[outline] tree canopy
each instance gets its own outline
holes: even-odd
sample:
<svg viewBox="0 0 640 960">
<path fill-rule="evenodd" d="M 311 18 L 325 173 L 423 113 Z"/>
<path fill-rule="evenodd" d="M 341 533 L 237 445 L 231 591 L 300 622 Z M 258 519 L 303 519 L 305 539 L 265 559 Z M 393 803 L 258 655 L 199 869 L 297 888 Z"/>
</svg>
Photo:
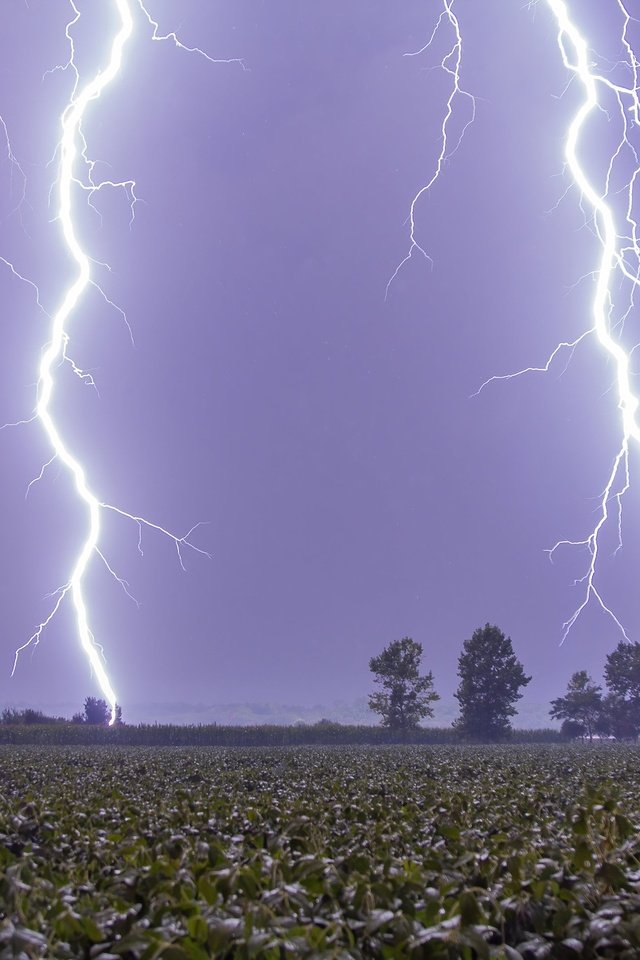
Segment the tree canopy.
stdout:
<svg viewBox="0 0 640 960">
<path fill-rule="evenodd" d="M 607 656 L 604 671 L 608 694 L 604 701 L 603 718 L 607 731 L 619 738 L 636 738 L 640 732 L 640 643 L 620 641 L 615 649 Z"/>
<path fill-rule="evenodd" d="M 506 737 L 510 731 L 510 718 L 517 713 L 514 704 L 522 695 L 519 690 L 530 682 L 531 677 L 526 675 L 523 667 L 513 651 L 512 642 L 498 627 L 487 623 L 484 627 L 476 629 L 470 638 L 465 640 L 458 664 L 459 687 L 455 695 L 460 705 L 460 716 L 454 723 L 459 732 L 468 737 L 484 740 L 494 740 Z"/>
<path fill-rule="evenodd" d="M 84 700 L 84 713 L 74 715 L 73 722 L 80 722 L 92 725 L 106 725 L 110 722 L 111 716 L 111 711 L 109 706 L 104 699 L 89 696 Z M 120 706 L 116 704 L 116 723 L 122 722 L 122 711 Z"/>
<path fill-rule="evenodd" d="M 585 669 L 574 673 L 569 682 L 565 696 L 557 698 L 551 702 L 550 714 L 552 718 L 567 721 L 571 721 L 581 729 L 581 733 L 592 739 L 594 733 L 598 727 L 598 723 L 602 710 L 601 686 L 596 685 Z M 563 728 L 570 735 L 576 735 L 576 726 Z"/>
<path fill-rule="evenodd" d="M 383 725 L 402 734 L 416 728 L 421 720 L 433 716 L 432 703 L 440 699 L 433 687 L 433 673 L 420 675 L 420 668 L 423 652 L 422 644 L 408 637 L 402 639 L 390 642 L 378 656 L 371 658 L 369 665 L 372 672 L 375 676 L 374 682 L 382 685 L 384 690 L 372 693 L 369 697 L 369 707 L 381 716 Z"/>
</svg>

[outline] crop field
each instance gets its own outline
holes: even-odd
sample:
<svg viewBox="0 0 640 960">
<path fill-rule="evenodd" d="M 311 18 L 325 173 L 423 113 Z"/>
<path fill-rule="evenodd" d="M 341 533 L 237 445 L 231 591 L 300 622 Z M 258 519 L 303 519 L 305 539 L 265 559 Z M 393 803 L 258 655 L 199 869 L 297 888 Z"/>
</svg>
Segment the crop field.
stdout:
<svg viewBox="0 0 640 960">
<path fill-rule="evenodd" d="M 640 749 L 621 746 L 507 746 L 499 747 L 314 747 L 253 749 L 1 746 L 0 751 L 0 958 L 50 958 L 201 960 L 208 957 L 275 958 L 292 957 L 541 958 L 640 957 Z"/>
</svg>

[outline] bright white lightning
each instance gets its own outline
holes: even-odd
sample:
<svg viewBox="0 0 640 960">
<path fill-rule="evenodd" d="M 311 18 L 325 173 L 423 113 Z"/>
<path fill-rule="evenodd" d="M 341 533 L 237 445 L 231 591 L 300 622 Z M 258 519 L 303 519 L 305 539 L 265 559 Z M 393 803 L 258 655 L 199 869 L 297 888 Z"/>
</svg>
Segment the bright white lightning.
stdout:
<svg viewBox="0 0 640 960">
<path fill-rule="evenodd" d="M 475 395 L 495 380 L 511 379 L 531 372 L 547 372 L 559 353 L 566 349 L 571 353 L 584 339 L 593 334 L 614 364 L 621 429 L 620 443 L 598 503 L 597 520 L 591 532 L 582 540 L 559 540 L 548 552 L 550 559 L 561 546 L 576 546 L 588 549 L 589 561 L 585 575 L 575 582 L 585 584 L 583 599 L 563 626 L 563 642 L 591 599 L 595 600 L 627 639 L 627 634 L 620 620 L 603 599 L 597 584 L 600 536 L 610 517 L 613 502 L 617 519 L 618 551 L 622 544 L 622 498 L 630 487 L 629 446 L 631 441 L 640 442 L 640 426 L 636 418 L 640 402 L 631 384 L 630 363 L 633 350 L 627 350 L 615 334 L 621 335 L 624 323 L 634 307 L 634 293 L 640 278 L 640 247 L 637 236 L 637 225 L 632 215 L 634 187 L 640 169 L 640 160 L 629 135 L 631 124 L 638 125 L 640 117 L 640 103 L 638 95 L 638 62 L 628 38 L 630 18 L 622 0 L 614 0 L 623 18 L 622 43 L 628 59 L 625 65 L 631 75 L 631 83 L 622 86 L 594 70 L 587 41 L 573 19 L 565 0 L 546 0 L 557 22 L 557 42 L 565 68 L 578 79 L 584 92 L 584 97 L 568 128 L 565 147 L 566 164 L 581 195 L 593 212 L 594 229 L 601 245 L 600 263 L 595 275 L 595 291 L 592 303 L 592 325 L 573 341 L 558 343 L 543 365 L 527 367 L 512 374 L 491 377 L 482 384 Z M 580 155 L 581 136 L 588 121 L 595 111 L 605 110 L 599 94 L 602 89 L 612 93 L 617 103 L 622 132 L 617 148 L 611 153 L 604 180 L 604 189 L 600 191 L 587 173 Z M 614 170 L 620 157 L 630 153 L 636 169 L 626 184 L 626 210 L 624 231 L 619 230 L 609 193 Z M 627 309 L 617 322 L 613 322 L 614 295 L 613 282 L 618 273 L 632 285 Z M 629 255 L 636 261 L 636 271 L 632 272 L 626 262 Z"/>
<path fill-rule="evenodd" d="M 61 117 L 62 135 L 55 155 L 59 157 L 57 183 L 57 213 L 66 247 L 76 267 L 76 277 L 66 292 L 57 311 L 51 318 L 42 305 L 37 285 L 17 271 L 9 261 L 0 258 L 16 277 L 34 288 L 38 307 L 50 321 L 50 338 L 41 357 L 38 380 L 36 409 L 32 417 L 3 426 L 15 426 L 39 420 L 54 452 L 27 490 L 42 478 L 48 466 L 57 461 L 64 465 L 74 480 L 76 492 L 88 515 L 88 531 L 68 580 L 50 596 L 55 600 L 53 607 L 28 640 L 15 652 L 14 672 L 20 653 L 32 644 L 37 645 L 44 630 L 54 619 L 67 595 L 71 594 L 79 640 L 110 709 L 112 724 L 116 716 L 116 695 L 103 663 L 102 649 L 91 632 L 84 590 L 85 573 L 94 554 L 103 562 L 108 572 L 133 601 L 128 582 L 116 573 L 99 547 L 102 512 L 108 510 L 138 525 L 138 551 L 142 554 L 142 528 L 146 527 L 159 532 L 174 542 L 180 567 L 184 570 L 182 548 L 187 547 L 205 556 L 210 554 L 191 543 L 190 537 L 199 524 L 195 524 L 184 536 L 175 535 L 162 526 L 99 499 L 88 484 L 84 467 L 66 445 L 51 411 L 56 369 L 63 361 L 70 362 L 73 371 L 84 383 L 95 386 L 92 376 L 79 368 L 67 354 L 69 339 L 67 323 L 89 285 L 93 286 L 113 308 L 119 311 L 128 327 L 126 315 L 106 295 L 92 277 L 92 260 L 79 243 L 74 223 L 73 188 L 87 192 L 90 204 L 94 194 L 106 187 L 124 189 L 130 200 L 132 223 L 137 199 L 134 181 L 94 181 L 95 162 L 89 159 L 82 124 L 88 107 L 118 75 L 122 65 L 124 48 L 133 31 L 134 22 L 130 0 L 112 0 L 120 23 L 112 41 L 108 63 L 83 87 L 75 61 L 75 49 L 71 29 L 82 15 L 73 0 L 69 0 L 73 15 L 65 30 L 70 50 L 69 62 L 55 69 L 72 71 L 75 79 L 70 99 Z M 152 18 L 141 0 L 135 4 L 153 29 L 151 40 L 169 40 L 180 49 L 199 54 L 213 63 L 238 63 L 245 69 L 242 59 L 215 60 L 199 48 L 185 46 L 173 32 L 160 36 L 158 23 Z M 13 153 L 4 120 L 0 119 L 5 135 L 8 160 L 21 175 L 23 184 L 21 203 L 25 200 L 26 179 Z M 85 166 L 86 182 L 80 179 L 75 170 L 78 159 Z"/>
<path fill-rule="evenodd" d="M 53 612 L 40 627 L 36 640 L 58 609 L 66 594 L 71 591 L 80 642 L 111 711 L 111 723 L 115 720 L 117 698 L 90 629 L 83 586 L 86 569 L 99 543 L 101 504 L 88 486 L 84 468 L 65 445 L 50 410 L 54 387 L 54 367 L 66 353 L 66 323 L 90 281 L 91 275 L 90 261 L 77 239 L 72 213 L 72 189 L 79 134 L 83 118 L 89 104 L 99 98 L 105 88 L 117 75 L 121 67 L 124 47 L 133 30 L 133 20 L 127 0 L 115 0 L 121 25 L 113 40 L 108 65 L 80 90 L 76 90 L 62 116 L 62 131 L 58 180 L 59 203 L 58 214 L 66 246 L 77 267 L 77 276 L 65 295 L 61 305 L 53 317 L 50 341 L 41 358 L 39 374 L 36 414 L 43 426 L 54 452 L 54 457 L 63 463 L 72 474 L 78 496 L 86 506 L 89 517 L 89 530 L 68 582 L 59 594 Z"/>
<path fill-rule="evenodd" d="M 455 0 L 442 0 L 443 8 L 429 39 L 419 50 L 403 55 L 409 57 L 416 57 L 422 55 L 431 47 L 444 24 L 448 24 L 453 33 L 452 44 L 440 63 L 440 68 L 451 78 L 451 86 L 440 130 L 440 148 L 434 171 L 428 181 L 420 188 L 411 201 L 409 212 L 409 249 L 394 271 L 387 283 L 385 291 L 386 300 L 391 286 L 404 266 L 410 261 L 416 251 L 432 265 L 434 261 L 416 237 L 416 209 L 421 199 L 427 195 L 441 175 L 444 165 L 459 149 L 467 129 L 475 119 L 476 103 L 475 98 L 461 87 L 460 78 L 463 51 L 462 36 L 458 19 L 453 9 Z M 471 110 L 469 119 L 465 122 L 454 146 L 450 146 L 449 126 L 453 115 L 455 102 L 461 97 L 470 100 Z"/>
</svg>

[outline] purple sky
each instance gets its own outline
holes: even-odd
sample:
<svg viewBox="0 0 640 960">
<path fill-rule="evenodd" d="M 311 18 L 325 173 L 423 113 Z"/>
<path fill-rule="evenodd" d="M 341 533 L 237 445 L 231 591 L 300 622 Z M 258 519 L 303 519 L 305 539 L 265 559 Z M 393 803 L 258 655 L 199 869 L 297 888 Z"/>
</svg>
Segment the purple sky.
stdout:
<svg viewBox="0 0 640 960">
<path fill-rule="evenodd" d="M 141 199 L 131 231 L 126 199 L 119 193 L 96 200 L 102 219 L 78 203 L 85 248 L 113 269 L 95 268 L 106 293 L 125 310 L 136 338 L 134 350 L 120 316 L 91 291 L 70 325 L 74 361 L 93 371 L 100 397 L 62 370 L 55 409 L 99 496 L 183 534 L 196 520 L 210 521 L 194 538 L 213 560 L 188 552 L 183 575 L 170 542 L 145 531 L 140 559 L 135 526 L 107 517 L 103 550 L 141 603 L 139 611 L 95 561 L 88 583 L 92 624 L 126 715 L 128 703 L 266 701 L 307 704 L 362 698 L 371 688 L 368 659 L 390 640 L 408 634 L 422 642 L 441 694 L 452 696 L 461 642 L 487 620 L 504 628 L 533 679 L 526 699 L 542 703 L 561 692 L 574 669 L 597 673 L 620 635 L 594 605 L 560 648 L 561 627 L 582 596 L 571 582 L 585 572 L 585 553 L 564 550 L 552 566 L 543 550 L 561 538 L 586 536 L 619 439 L 613 371 L 592 341 L 581 345 L 567 371 L 495 384 L 473 400 L 469 397 L 487 377 L 542 362 L 558 340 L 575 338 L 587 325 L 594 282 L 575 283 L 598 264 L 598 247 L 571 190 L 554 210 L 570 181 L 561 161 L 566 128 L 582 90 L 567 84 L 548 7 L 493 0 L 455 2 L 464 38 L 463 83 L 477 98 L 477 119 L 416 214 L 418 238 L 435 263 L 414 256 L 384 295 L 387 281 L 408 249 L 407 215 L 412 196 L 432 174 L 449 81 L 435 67 L 446 50 L 447 32 L 423 57 L 402 57 L 426 42 L 441 9 L 437 0 L 272 0 L 148 0 L 161 26 L 218 58 L 243 57 L 247 65 L 213 63 L 151 40 L 140 20 L 119 79 L 92 109 L 84 130 L 103 177 L 135 178 Z M 54 464 L 24 502 L 24 488 L 50 454 L 38 424 L 0 433 L 2 538 L 0 702 L 77 703 L 96 691 L 66 609 L 10 679 L 13 652 L 49 610 L 45 595 L 66 580 L 84 527 L 67 478 Z M 6 159 L 0 166 L 1 254 L 39 284 L 44 308 L 54 311 L 72 274 L 48 200 L 59 121 L 72 81 L 68 71 L 42 75 L 68 56 L 64 33 L 70 6 L 63 0 L 14 0 L 0 38 L 1 113 L 28 180 L 25 204 L 13 213 L 22 185 Z M 48 330 L 30 289 L 0 270 L 3 342 L 0 354 L 0 421 L 30 415 L 37 363 Z M 604 540 L 601 590 L 636 639 L 639 511 L 634 493 L 626 501 L 624 549 L 612 560 L 613 536 Z M 107 54 L 111 5 L 77 1 L 83 15 L 75 37 L 79 67 L 88 73 Z M 586 29 L 597 33 L 599 54 L 618 59 L 616 0 L 580 2 Z M 460 100 L 454 135 L 468 117 L 468 104 Z"/>
</svg>

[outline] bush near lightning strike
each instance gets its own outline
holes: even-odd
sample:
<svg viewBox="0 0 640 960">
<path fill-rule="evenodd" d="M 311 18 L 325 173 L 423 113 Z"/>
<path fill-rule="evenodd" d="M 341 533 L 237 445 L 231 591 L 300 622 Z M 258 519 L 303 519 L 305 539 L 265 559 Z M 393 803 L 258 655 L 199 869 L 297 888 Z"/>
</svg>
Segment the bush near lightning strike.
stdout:
<svg viewBox="0 0 640 960">
<path fill-rule="evenodd" d="M 260 748 L 256 749 L 0 746 L 0 958 L 88 958 L 92 960 L 203 960 L 207 958 L 463 958 L 630 958 L 640 957 L 640 752 L 630 745 L 509 746 Z"/>
</svg>

